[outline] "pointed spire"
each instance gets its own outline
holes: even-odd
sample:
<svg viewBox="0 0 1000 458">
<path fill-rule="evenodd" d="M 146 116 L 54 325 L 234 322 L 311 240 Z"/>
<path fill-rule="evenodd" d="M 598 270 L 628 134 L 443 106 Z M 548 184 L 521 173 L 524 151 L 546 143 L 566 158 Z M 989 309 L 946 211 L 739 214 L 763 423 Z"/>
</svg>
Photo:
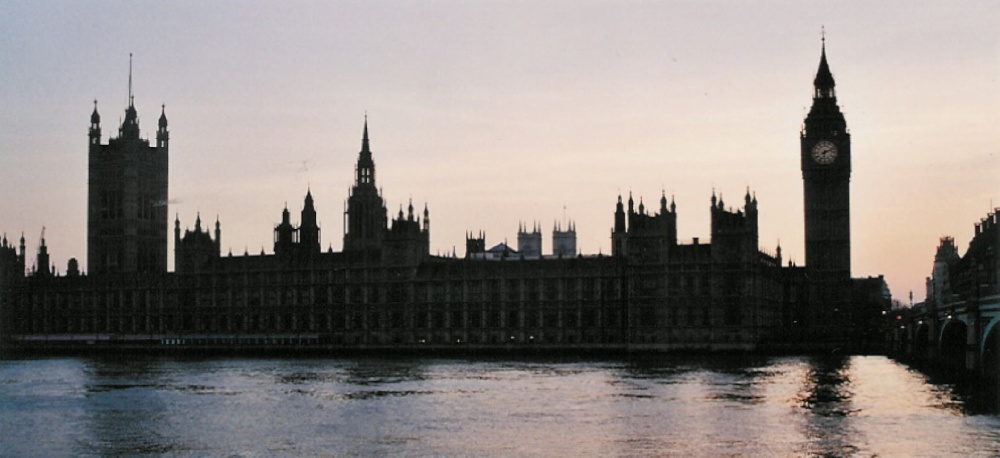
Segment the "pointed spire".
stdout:
<svg viewBox="0 0 1000 458">
<path fill-rule="evenodd" d="M 364 122 L 363 136 L 362 143 L 362 152 L 369 152 L 370 154 L 369 138 L 367 120 L 367 113 L 365 113 Z"/>
<path fill-rule="evenodd" d="M 364 123 L 362 143 L 362 148 L 359 154 L 356 169 L 356 176 L 355 187 L 363 186 L 367 188 L 376 189 L 375 182 L 375 165 L 372 159 L 372 154 L 370 148 L 367 118 L 366 112 Z M 380 196 L 382 195 L 381 190 L 376 192 Z"/>
<path fill-rule="evenodd" d="M 99 124 L 100 122 L 100 116 L 98 112 L 97 106 L 98 102 L 96 98 L 94 101 L 94 109 L 91 116 L 91 123 L 94 124 Z"/>
<path fill-rule="evenodd" d="M 832 97 L 835 84 L 834 79 L 828 65 L 825 50 L 825 27 L 822 32 L 821 59 L 814 82 L 817 97 Z"/>
<path fill-rule="evenodd" d="M 133 56 L 131 52 L 129 55 L 129 72 L 128 85 L 129 107 L 133 106 L 133 102 L 134 98 L 132 88 L 132 60 Z"/>
<path fill-rule="evenodd" d="M 314 211 L 314 202 L 313 198 L 311 194 L 311 188 L 307 186 L 307 193 L 304 200 L 304 211 Z"/>
<path fill-rule="evenodd" d="M 165 104 L 161 104 L 161 115 L 159 118 L 158 122 L 158 126 L 162 129 L 166 128 L 168 124 L 167 119 L 165 115 Z"/>
<path fill-rule="evenodd" d="M 132 90 L 132 55 L 130 52 L 129 71 L 129 83 L 128 90 L 129 104 L 126 110 L 125 117 L 120 128 L 120 137 L 124 138 L 135 139 L 139 139 L 139 129 L 137 112 L 134 106 L 134 98 Z"/>
</svg>

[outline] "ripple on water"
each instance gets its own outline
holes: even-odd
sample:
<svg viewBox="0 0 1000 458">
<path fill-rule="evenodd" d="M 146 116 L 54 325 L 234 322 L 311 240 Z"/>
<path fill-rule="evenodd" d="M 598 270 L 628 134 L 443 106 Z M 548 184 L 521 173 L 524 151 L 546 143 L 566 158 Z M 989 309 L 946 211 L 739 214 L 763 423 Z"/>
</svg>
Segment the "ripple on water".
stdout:
<svg viewBox="0 0 1000 458">
<path fill-rule="evenodd" d="M 827 456 L 1000 455 L 1000 419 L 995 413 L 971 415 L 967 405 L 974 397 L 953 384 L 936 381 L 883 358 L 752 358 L 747 361 L 689 357 L 655 359 L 640 362 L 400 360 L 303 360 L 233 359 L 182 361 L 150 358 L 126 362 L 78 359 L 26 361 L 0 366 L 0 452 L 3 456 L 144 455 L 205 456 L 340 455 L 576 455 Z"/>
</svg>

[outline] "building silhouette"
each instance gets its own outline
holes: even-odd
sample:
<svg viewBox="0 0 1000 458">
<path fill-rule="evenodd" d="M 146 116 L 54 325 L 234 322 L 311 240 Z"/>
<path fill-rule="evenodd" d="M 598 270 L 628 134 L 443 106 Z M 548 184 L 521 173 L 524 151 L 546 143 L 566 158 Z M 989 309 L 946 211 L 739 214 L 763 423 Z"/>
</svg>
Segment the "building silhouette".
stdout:
<svg viewBox="0 0 1000 458">
<path fill-rule="evenodd" d="M 167 214 L 169 135 L 164 106 L 158 121 L 155 146 L 151 146 L 149 141 L 140 137 L 139 118 L 133 102 L 130 68 L 129 85 L 129 105 L 116 138 L 110 138 L 108 144 L 101 144 L 101 120 L 95 99 L 89 132 L 87 257 L 89 274 L 97 274 L 117 272 L 130 273 L 167 272 Z"/>
<path fill-rule="evenodd" d="M 430 215 L 426 203 L 420 213 L 410 202 L 391 219 L 377 182 L 366 117 L 352 186 L 345 204 L 343 252 L 323 251 L 312 191 L 307 189 L 297 227 L 286 204 L 274 229 L 273 252 L 236 256 L 221 253 L 221 223 L 217 218 L 211 234 L 197 214 L 193 230 L 181 231 L 180 214 L 174 220 L 175 272 L 166 272 L 166 235 L 167 121 L 161 114 L 155 147 L 141 139 L 131 94 L 119 137 L 100 145 L 100 120 L 95 108 L 91 123 L 88 270 L 85 275 L 25 274 L 25 250 L 0 241 L 0 330 L 6 344 L 20 347 L 233 348 L 304 347 L 330 349 L 476 349 L 507 348 L 634 350 L 801 348 L 843 346 L 855 338 L 860 321 L 889 299 L 863 293 L 885 288 L 883 280 L 850 278 L 849 188 L 850 139 L 836 100 L 824 45 L 814 87 L 813 106 L 801 131 L 807 251 L 807 266 L 783 265 L 780 245 L 771 252 L 759 249 L 757 198 L 749 188 L 734 208 L 713 192 L 706 209 L 711 214 L 711 241 L 678 242 L 676 203 L 663 194 L 655 208 L 618 195 L 613 214 L 611 255 L 585 255 L 577 251 L 575 222 L 553 225 L 551 255 L 543 252 L 541 225 L 520 223 L 516 250 L 503 241 L 488 249 L 485 232 L 467 232 L 465 257 L 430 255 Z M 47 252 L 39 252 L 38 264 L 47 267 Z"/>
</svg>

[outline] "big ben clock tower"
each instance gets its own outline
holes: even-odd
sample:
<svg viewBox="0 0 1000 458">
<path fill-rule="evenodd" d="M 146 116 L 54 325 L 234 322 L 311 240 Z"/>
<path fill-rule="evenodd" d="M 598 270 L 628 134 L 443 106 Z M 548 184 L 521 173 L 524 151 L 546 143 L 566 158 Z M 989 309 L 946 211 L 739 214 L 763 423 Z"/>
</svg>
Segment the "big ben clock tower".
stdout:
<svg viewBox="0 0 1000 458">
<path fill-rule="evenodd" d="M 811 321 L 813 325 L 833 324 L 847 312 L 845 305 L 849 303 L 851 275 L 850 242 L 850 182 L 851 164 L 850 135 L 836 99 L 835 83 L 827 62 L 824 38 L 820 64 L 814 81 L 813 104 L 805 120 L 801 135 L 801 167 L 804 185 L 804 203 L 806 270 L 810 284 Z"/>
<path fill-rule="evenodd" d="M 820 64 L 814 82 L 813 104 L 805 120 L 801 136 L 801 164 L 804 186 L 806 269 L 813 275 L 850 277 L 850 182 L 851 164 L 850 137 L 844 117 L 839 108 L 835 93 L 835 83 L 827 62 L 824 43 Z"/>
</svg>

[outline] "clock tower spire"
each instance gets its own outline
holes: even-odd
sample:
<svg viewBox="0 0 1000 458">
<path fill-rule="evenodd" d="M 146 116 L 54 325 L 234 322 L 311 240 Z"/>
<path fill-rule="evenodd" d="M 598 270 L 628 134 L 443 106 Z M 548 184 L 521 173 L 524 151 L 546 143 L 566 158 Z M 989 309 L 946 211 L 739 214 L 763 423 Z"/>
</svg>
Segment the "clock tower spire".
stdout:
<svg viewBox="0 0 1000 458">
<path fill-rule="evenodd" d="M 819 66 L 814 80 L 813 103 L 800 132 L 801 166 L 804 188 L 804 207 L 806 270 L 810 279 L 810 303 L 814 306 L 813 323 L 833 323 L 834 316 L 828 314 L 845 311 L 850 294 L 851 263 L 850 246 L 850 199 L 851 143 L 845 119 L 837 103 L 834 79 L 827 61 L 824 35 Z"/>
</svg>

